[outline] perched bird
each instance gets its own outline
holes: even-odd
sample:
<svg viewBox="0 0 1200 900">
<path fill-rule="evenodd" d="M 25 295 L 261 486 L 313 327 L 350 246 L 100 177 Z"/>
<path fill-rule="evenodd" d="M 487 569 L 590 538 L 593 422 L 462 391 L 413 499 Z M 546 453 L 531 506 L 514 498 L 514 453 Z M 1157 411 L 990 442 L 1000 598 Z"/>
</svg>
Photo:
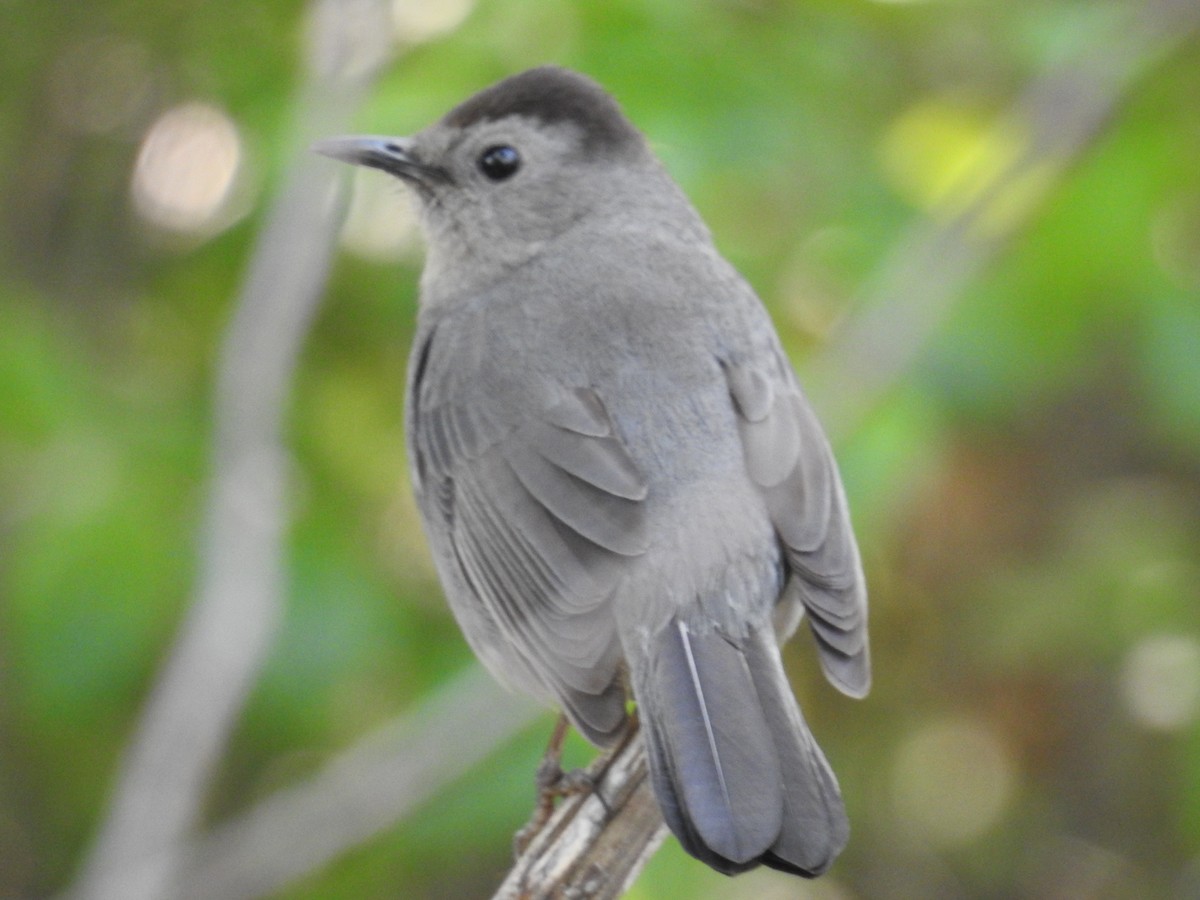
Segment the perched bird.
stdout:
<svg viewBox="0 0 1200 900">
<path fill-rule="evenodd" d="M 497 679 L 561 707 L 577 729 L 596 746 L 609 746 L 622 734 L 630 690 L 645 734 L 652 782 L 666 821 L 687 852 L 728 875 L 762 864 L 809 877 L 825 872 L 847 841 L 848 824 L 837 781 L 801 714 L 784 672 L 778 647 L 806 613 L 827 679 L 848 696 L 863 697 L 870 682 L 864 578 L 839 475 L 830 448 L 757 295 L 715 248 L 705 224 L 612 97 L 589 78 L 558 67 L 543 67 L 517 74 L 473 96 L 414 137 L 340 137 L 315 146 L 323 154 L 390 173 L 412 188 L 427 244 L 417 334 L 409 368 L 406 419 L 410 463 L 423 522 L 450 605 L 471 647 Z"/>
</svg>

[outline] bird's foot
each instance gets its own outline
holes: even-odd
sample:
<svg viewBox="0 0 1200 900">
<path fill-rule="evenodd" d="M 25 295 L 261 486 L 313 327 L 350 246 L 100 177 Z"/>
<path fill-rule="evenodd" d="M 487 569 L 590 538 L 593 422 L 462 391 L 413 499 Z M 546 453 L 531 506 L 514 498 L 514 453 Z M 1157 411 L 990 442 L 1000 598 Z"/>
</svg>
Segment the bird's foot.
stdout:
<svg viewBox="0 0 1200 900">
<path fill-rule="evenodd" d="M 522 855 L 552 816 L 557 800 L 575 795 L 595 791 L 598 783 L 598 775 L 607 759 L 607 754 L 603 754 L 585 768 L 564 771 L 561 764 L 563 743 L 570 724 L 564 715 L 559 718 L 535 775 L 537 797 L 533 813 L 528 823 L 514 835 L 514 851 L 518 857 Z"/>
</svg>

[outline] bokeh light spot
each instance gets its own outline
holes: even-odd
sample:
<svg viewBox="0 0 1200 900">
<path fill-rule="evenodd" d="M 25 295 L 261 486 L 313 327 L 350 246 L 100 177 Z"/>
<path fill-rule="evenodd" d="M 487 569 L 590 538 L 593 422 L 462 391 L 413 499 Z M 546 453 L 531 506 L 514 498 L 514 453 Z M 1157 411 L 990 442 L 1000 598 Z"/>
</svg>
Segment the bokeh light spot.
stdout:
<svg viewBox="0 0 1200 900">
<path fill-rule="evenodd" d="M 1124 701 L 1132 717 L 1146 728 L 1165 731 L 1177 730 L 1193 722 L 1200 711 L 1200 643 L 1193 637 L 1181 634 L 1157 634 L 1141 639 L 1128 653 L 1121 672 L 1121 684 Z"/>
<path fill-rule="evenodd" d="M 144 138 L 136 160 L 132 183 L 132 193 L 135 209 L 148 223 L 172 232 L 199 235 L 215 233 L 231 221 L 233 191 L 242 161 L 242 145 L 236 126 L 224 112 L 210 105 L 193 102 L 171 108 L 157 119 Z"/>
<path fill-rule="evenodd" d="M 1002 235 L 1023 220 L 1053 179 L 1054 170 L 1050 164 L 1015 168 L 1029 141 L 1025 128 L 1015 121 L 994 121 L 992 117 L 966 103 L 934 97 L 920 102 L 899 115 L 886 132 L 879 150 L 883 172 L 899 194 L 921 210 L 943 219 L 956 217 L 974 204 L 980 204 L 973 225 L 985 236 Z"/>
<path fill-rule="evenodd" d="M 896 814 L 902 830 L 941 848 L 951 848 L 965 845 L 980 837 L 1000 820 L 1011 800 L 1016 784 L 1015 765 L 1008 750 L 990 726 L 974 719 L 952 718 L 927 724 L 915 732 L 900 748 L 893 771 L 892 791 Z"/>
<path fill-rule="evenodd" d="M 453 31 L 460 26 L 475 6 L 474 0 L 439 0 L 435 2 L 413 2 L 409 0 L 395 0 L 392 5 L 392 16 L 396 39 L 401 45 L 408 46 L 426 42 Z"/>
</svg>

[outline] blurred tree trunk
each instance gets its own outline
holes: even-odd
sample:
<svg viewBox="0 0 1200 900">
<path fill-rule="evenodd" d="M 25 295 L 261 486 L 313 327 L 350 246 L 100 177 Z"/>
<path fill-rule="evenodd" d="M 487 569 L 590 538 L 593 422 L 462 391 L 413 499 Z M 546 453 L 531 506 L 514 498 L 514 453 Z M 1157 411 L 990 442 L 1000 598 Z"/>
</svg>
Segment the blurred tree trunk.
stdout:
<svg viewBox="0 0 1200 900">
<path fill-rule="evenodd" d="M 296 107 L 293 158 L 254 251 L 221 352 L 215 396 L 211 478 L 196 595 L 128 748 L 107 816 L 98 833 L 73 895 L 90 900 L 148 900 L 176 896 L 180 849 L 197 823 L 201 806 L 232 729 L 275 636 L 283 609 L 283 549 L 288 517 L 285 503 L 288 455 L 280 436 L 296 361 L 325 286 L 339 222 L 334 168 L 310 155 L 306 147 L 316 138 L 345 130 L 392 49 L 388 4 L 380 0 L 316 0 L 310 11 L 312 41 L 303 85 Z"/>
</svg>

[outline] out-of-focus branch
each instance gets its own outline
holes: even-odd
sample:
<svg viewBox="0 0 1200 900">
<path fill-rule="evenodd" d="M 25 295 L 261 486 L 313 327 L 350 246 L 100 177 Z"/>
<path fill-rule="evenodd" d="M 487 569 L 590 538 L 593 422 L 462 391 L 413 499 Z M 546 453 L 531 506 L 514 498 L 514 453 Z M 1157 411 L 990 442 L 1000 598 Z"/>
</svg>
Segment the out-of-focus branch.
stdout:
<svg viewBox="0 0 1200 900">
<path fill-rule="evenodd" d="M 864 293 L 859 312 L 805 369 L 805 384 L 835 442 L 851 434 L 883 396 L 900 381 L 944 321 L 971 281 L 1031 219 L 1062 181 L 1065 173 L 1095 142 L 1134 83 L 1179 46 L 1193 38 L 1200 24 L 1200 4 L 1193 0 L 1158 0 L 1131 4 L 1106 38 L 1040 76 L 994 125 L 1007 141 L 1017 138 L 1020 149 L 1009 164 L 952 209 L 941 209 L 936 219 L 917 225 L 897 244 Z"/>
<path fill-rule="evenodd" d="M 398 718 L 335 759 L 309 780 L 277 793 L 234 820 L 222 824 L 186 850 L 176 897 L 186 900 L 240 900 L 271 895 L 405 817 L 547 711 L 522 696 L 505 692 L 478 666 L 473 666 L 426 700 L 416 712 Z"/>
<path fill-rule="evenodd" d="M 313 39 L 306 80 L 296 111 L 296 154 L 261 233 L 221 352 L 214 407 L 213 465 L 200 560 L 197 593 L 147 704 L 123 763 L 112 801 L 73 894 L 79 898 L 134 900 L 173 896 L 178 848 L 190 832 L 229 733 L 269 649 L 281 613 L 282 547 L 286 521 L 286 454 L 281 443 L 281 425 L 297 356 L 324 288 L 337 224 L 333 170 L 306 152 L 313 137 L 343 130 L 390 52 L 387 4 L 381 0 L 317 0 L 312 12 Z"/>
<path fill-rule="evenodd" d="M 272 895 L 407 816 L 548 711 L 523 696 L 505 691 L 475 664 L 425 700 L 417 710 L 398 717 L 324 765 L 316 774 L 263 800 L 244 813 L 213 828 L 209 833 L 166 848 L 175 871 L 169 896 L 175 900 L 239 900 Z M 165 864 L 159 856 L 142 854 L 121 873 L 121 885 L 138 885 L 152 880 Z M 108 882 L 115 893 L 116 880 Z"/>
<path fill-rule="evenodd" d="M 524 850 L 492 900 L 531 900 L 535 898 L 578 898 L 584 900 L 612 900 L 622 895 L 666 836 L 667 830 L 650 784 L 641 732 L 632 729 L 623 744 L 619 745 L 597 774 L 595 790 L 566 799 Z"/>
</svg>

